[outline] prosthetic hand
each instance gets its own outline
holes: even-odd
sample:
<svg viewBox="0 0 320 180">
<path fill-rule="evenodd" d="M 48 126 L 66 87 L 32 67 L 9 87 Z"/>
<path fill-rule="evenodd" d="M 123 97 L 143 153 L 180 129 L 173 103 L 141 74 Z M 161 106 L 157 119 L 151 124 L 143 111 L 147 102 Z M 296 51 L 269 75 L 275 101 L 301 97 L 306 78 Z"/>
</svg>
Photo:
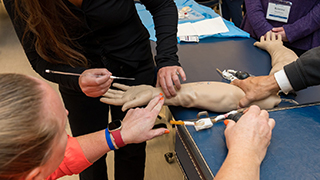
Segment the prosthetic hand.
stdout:
<svg viewBox="0 0 320 180">
<path fill-rule="evenodd" d="M 255 42 L 254 45 L 262 49 L 267 51 L 270 55 L 272 60 L 272 68 L 269 74 L 271 75 L 280 70 L 286 65 L 296 60 L 298 57 L 293 51 L 283 46 L 282 38 L 280 34 L 276 37 L 276 34 L 272 32 L 267 32 L 266 37 L 261 35 L 260 42 Z"/>
<path fill-rule="evenodd" d="M 192 107 L 209 110 L 216 112 L 226 112 L 237 108 L 239 103 L 240 99 L 244 97 L 245 93 L 238 87 L 230 84 L 219 82 L 198 82 L 194 83 L 190 83 L 182 84 L 180 90 L 178 91 L 176 96 L 169 99 L 166 98 L 164 103 L 165 105 L 182 106 L 187 108 Z M 140 106 L 146 105 L 151 99 L 160 93 L 163 93 L 161 87 L 155 88 L 148 85 L 130 86 L 114 83 L 113 86 L 122 90 L 114 90 L 110 89 L 100 100 L 105 103 L 119 106 L 123 105 L 122 110 L 124 111 L 130 108 Z M 250 104 L 255 104 L 262 108 L 267 109 L 272 108 L 276 105 L 280 103 L 280 99 L 278 95 L 274 95 L 262 100 L 253 102 Z"/>
<path fill-rule="evenodd" d="M 230 83 L 239 87 L 244 91 L 246 95 L 240 100 L 239 107 L 246 107 L 252 102 L 262 99 L 268 98 L 269 96 L 273 96 L 279 92 L 280 88 L 277 83 L 273 74 L 278 71 L 282 69 L 285 65 L 289 64 L 294 61 L 298 58 L 296 54 L 291 50 L 283 46 L 281 39 L 281 35 L 278 35 L 278 39 L 274 33 L 268 32 L 266 35 L 266 40 L 264 36 L 261 37 L 259 42 L 254 43 L 254 45 L 264 50 L 268 51 L 272 59 L 272 68 L 268 76 L 250 77 L 244 80 L 235 80 Z"/>
</svg>

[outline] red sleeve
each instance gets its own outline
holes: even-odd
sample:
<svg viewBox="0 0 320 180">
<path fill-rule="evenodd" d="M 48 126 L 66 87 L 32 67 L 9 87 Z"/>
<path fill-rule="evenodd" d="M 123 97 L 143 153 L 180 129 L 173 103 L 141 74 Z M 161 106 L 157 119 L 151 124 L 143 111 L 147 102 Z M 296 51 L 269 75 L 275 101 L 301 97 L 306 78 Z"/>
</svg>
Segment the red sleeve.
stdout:
<svg viewBox="0 0 320 180">
<path fill-rule="evenodd" d="M 91 165 L 92 165 L 86 158 L 76 138 L 68 136 L 68 141 L 66 149 L 64 158 L 57 170 L 45 179 L 50 180 L 56 179 L 63 176 L 68 175 L 78 174 L 84 170 Z"/>
</svg>

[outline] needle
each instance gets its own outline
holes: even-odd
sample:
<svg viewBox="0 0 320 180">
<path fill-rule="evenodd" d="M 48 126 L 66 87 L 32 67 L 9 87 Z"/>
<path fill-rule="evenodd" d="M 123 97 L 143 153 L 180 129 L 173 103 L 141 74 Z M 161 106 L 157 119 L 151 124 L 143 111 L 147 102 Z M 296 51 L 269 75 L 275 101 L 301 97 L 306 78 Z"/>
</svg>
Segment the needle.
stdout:
<svg viewBox="0 0 320 180">
<path fill-rule="evenodd" d="M 67 72 L 55 71 L 47 69 L 44 71 L 47 73 L 57 74 L 68 75 L 76 76 L 80 76 L 82 74 L 74 73 Z M 135 78 L 120 77 L 114 76 L 110 76 L 110 78 L 115 79 L 122 79 L 131 80 L 135 80 Z"/>
</svg>

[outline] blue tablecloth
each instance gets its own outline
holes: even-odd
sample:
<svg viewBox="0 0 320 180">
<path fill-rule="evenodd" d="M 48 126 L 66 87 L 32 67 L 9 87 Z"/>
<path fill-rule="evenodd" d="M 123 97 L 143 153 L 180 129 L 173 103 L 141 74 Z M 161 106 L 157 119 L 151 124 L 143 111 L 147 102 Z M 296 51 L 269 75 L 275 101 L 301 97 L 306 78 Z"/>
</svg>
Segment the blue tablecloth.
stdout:
<svg viewBox="0 0 320 180">
<path fill-rule="evenodd" d="M 177 4 L 178 9 L 180 9 L 186 6 L 188 6 L 194 10 L 201 14 L 206 18 L 203 19 L 209 19 L 214 18 L 219 16 L 219 14 L 215 13 L 215 11 L 208 7 L 201 5 L 197 3 L 193 0 L 175 0 L 176 6 Z M 156 41 L 155 33 L 154 24 L 152 17 L 152 16 L 148 10 L 147 11 L 144 5 L 140 3 L 136 3 L 136 8 L 140 17 L 142 21 L 142 22 L 149 32 L 150 36 L 150 40 L 155 41 Z M 224 19 L 223 20 L 229 30 L 229 32 L 216 34 L 212 35 L 200 36 L 199 39 L 202 39 L 208 37 L 240 37 L 249 38 L 250 34 L 238 28 L 231 22 Z M 180 23 L 191 22 L 195 22 L 200 20 L 189 20 L 191 21 L 187 21 L 179 22 Z"/>
</svg>

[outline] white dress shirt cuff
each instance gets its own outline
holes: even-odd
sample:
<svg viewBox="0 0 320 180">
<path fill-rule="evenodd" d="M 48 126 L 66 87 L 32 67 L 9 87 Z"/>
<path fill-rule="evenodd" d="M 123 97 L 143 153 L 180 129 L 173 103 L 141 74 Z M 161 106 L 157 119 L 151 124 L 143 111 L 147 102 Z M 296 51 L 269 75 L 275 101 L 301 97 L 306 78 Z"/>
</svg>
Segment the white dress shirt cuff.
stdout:
<svg viewBox="0 0 320 180">
<path fill-rule="evenodd" d="M 283 93 L 288 94 L 292 89 L 293 91 L 293 89 L 283 69 L 279 71 L 274 74 L 274 76 L 279 86 Z"/>
</svg>

